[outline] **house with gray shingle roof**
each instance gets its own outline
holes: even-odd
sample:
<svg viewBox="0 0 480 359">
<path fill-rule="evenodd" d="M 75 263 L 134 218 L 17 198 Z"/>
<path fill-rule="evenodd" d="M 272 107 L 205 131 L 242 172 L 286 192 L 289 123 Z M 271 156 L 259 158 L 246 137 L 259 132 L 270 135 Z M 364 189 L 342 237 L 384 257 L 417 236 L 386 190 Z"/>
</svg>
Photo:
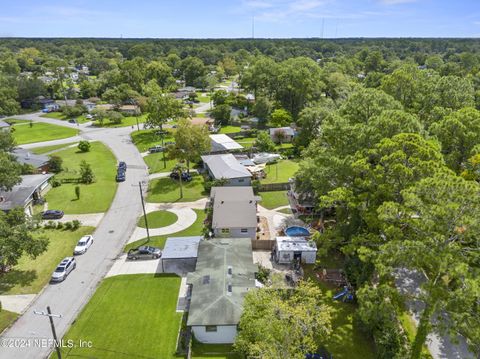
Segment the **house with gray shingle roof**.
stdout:
<svg viewBox="0 0 480 359">
<path fill-rule="evenodd" d="M 215 239 L 199 241 L 198 256 L 195 272 L 187 274 L 187 282 L 190 286 L 191 294 L 187 325 L 191 328 L 197 340 L 204 343 L 234 343 L 237 332 L 237 328 L 243 309 L 244 296 L 251 290 L 255 290 L 255 274 L 259 269 L 253 262 L 251 240 L 247 238 L 213 238 Z"/>
<path fill-rule="evenodd" d="M 205 168 L 208 172 L 211 178 L 215 180 L 226 180 L 226 186 L 250 186 L 252 175 L 232 154 L 220 154 L 218 155 L 209 155 L 201 156 Z"/>
</svg>

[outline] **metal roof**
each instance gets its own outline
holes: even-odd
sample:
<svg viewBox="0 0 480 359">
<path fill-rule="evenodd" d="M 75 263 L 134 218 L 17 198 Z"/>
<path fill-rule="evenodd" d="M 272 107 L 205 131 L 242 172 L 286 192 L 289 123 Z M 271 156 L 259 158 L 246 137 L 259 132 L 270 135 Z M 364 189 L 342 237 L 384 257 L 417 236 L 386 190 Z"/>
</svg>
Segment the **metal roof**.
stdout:
<svg viewBox="0 0 480 359">
<path fill-rule="evenodd" d="M 198 256 L 195 272 L 187 274 L 187 283 L 192 285 L 192 292 L 187 325 L 238 325 L 243 308 L 243 300 L 248 291 L 255 288 L 255 273 L 259 268 L 253 263 L 251 239 L 247 238 L 215 238 L 210 240 L 202 240 L 199 245 Z M 231 275 L 228 271 L 231 266 Z"/>
<path fill-rule="evenodd" d="M 196 258 L 198 253 L 198 249 L 199 243 L 202 238 L 201 236 L 193 236 L 189 237 L 168 237 L 165 244 L 164 248 L 162 252 L 162 259 L 168 259 L 191 258 Z"/>
<path fill-rule="evenodd" d="M 213 203 L 213 209 L 212 228 L 249 228 L 257 226 L 256 201 L 252 187 L 235 186 L 233 187 L 213 187 L 211 190 L 211 196 Z"/>
<path fill-rule="evenodd" d="M 212 134 L 210 136 L 212 147 L 211 151 L 214 152 L 228 151 L 231 150 L 241 149 L 244 147 L 243 146 L 239 144 L 234 140 L 225 134 Z"/>
<path fill-rule="evenodd" d="M 231 154 L 224 154 L 220 155 L 211 155 L 201 156 L 202 160 L 208 167 L 213 175 L 215 179 L 229 179 L 238 178 L 251 177 L 251 173 Z"/>
<path fill-rule="evenodd" d="M 304 237 L 276 237 L 276 246 L 279 251 L 312 251 L 316 252 L 317 248 L 315 242 L 306 240 Z"/>
</svg>

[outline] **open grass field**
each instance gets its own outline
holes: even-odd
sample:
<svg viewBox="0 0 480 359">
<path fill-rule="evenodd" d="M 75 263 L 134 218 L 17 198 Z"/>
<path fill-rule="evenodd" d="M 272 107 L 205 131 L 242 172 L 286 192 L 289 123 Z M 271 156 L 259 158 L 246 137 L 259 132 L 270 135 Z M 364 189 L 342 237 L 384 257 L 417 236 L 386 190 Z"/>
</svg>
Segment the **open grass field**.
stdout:
<svg viewBox="0 0 480 359">
<path fill-rule="evenodd" d="M 117 185 L 115 181 L 116 167 L 116 160 L 114 156 L 108 148 L 100 142 L 92 142 L 90 151 L 83 153 L 79 151 L 77 147 L 70 148 L 54 153 L 63 159 L 63 171 L 54 177 L 58 180 L 65 178 L 78 178 L 80 162 L 84 160 L 91 165 L 94 174 L 96 179 L 94 183 L 90 184 L 64 183 L 60 186 L 52 189 L 45 196 L 50 209 L 60 209 L 69 214 L 99 213 L 104 212 L 108 209 L 114 197 L 116 191 Z M 76 200 L 75 187 L 77 184 L 80 188 L 80 199 Z"/>
<path fill-rule="evenodd" d="M 195 222 L 189 227 L 181 231 L 167 235 L 161 236 L 156 236 L 150 237 L 150 241 L 148 244 L 153 246 L 158 247 L 163 249 L 166 239 L 170 237 L 195 236 L 202 235 L 203 225 L 206 215 L 203 210 L 193 210 L 197 213 L 197 218 Z M 127 245 L 124 250 L 127 253 L 130 248 L 135 248 L 145 243 L 147 239 L 145 238 L 140 240 L 133 242 Z"/>
<path fill-rule="evenodd" d="M 313 265 L 309 266 L 304 266 L 305 272 L 305 277 L 311 279 L 320 289 L 323 295 L 321 299 L 322 302 L 332 307 L 332 333 L 326 343 L 323 343 L 328 351 L 332 354 L 333 358 L 338 359 L 371 359 L 375 358 L 374 345 L 372 341 L 362 332 L 362 330 L 354 319 L 354 314 L 356 309 L 356 305 L 351 303 L 346 303 L 339 301 L 334 301 L 332 296 L 338 292 L 338 288 L 331 286 L 326 283 L 318 281 L 313 271 Z"/>
<path fill-rule="evenodd" d="M 18 264 L 12 269 L 8 273 L 2 274 L 2 279 L 0 282 L 0 294 L 34 294 L 39 292 L 49 281 L 52 273 L 55 268 L 62 259 L 67 256 L 71 256 L 74 248 L 81 236 L 93 233 L 94 227 L 81 227 L 74 231 L 67 230 L 47 229 L 40 230 L 36 235 L 45 237 L 49 239 L 48 249 L 42 254 L 35 259 L 25 256 L 20 259 Z"/>
<path fill-rule="evenodd" d="M 137 147 L 140 152 L 144 152 L 154 145 L 161 144 L 161 138 L 156 134 L 157 130 L 142 130 L 138 131 L 132 132 L 131 137 L 133 142 Z M 165 136 L 164 142 L 174 141 L 173 136 Z"/>
<path fill-rule="evenodd" d="M 12 134 L 15 140 L 18 145 L 31 143 L 48 141 L 66 138 L 75 136 L 78 134 L 78 130 L 71 128 L 55 125 L 45 123 L 35 122 L 30 123 L 29 121 L 20 123 L 14 120 L 12 128 Z"/>
<path fill-rule="evenodd" d="M 111 277 L 104 280 L 63 339 L 92 341 L 93 348 L 66 348 L 62 350 L 63 358 L 91 358 L 114 359 L 147 358 L 175 358 L 176 341 L 182 314 L 176 312 L 176 304 L 181 279 L 176 275 L 163 275 L 141 274 L 139 275 L 124 275 Z M 57 358 L 54 353 L 51 358 Z"/>
<path fill-rule="evenodd" d="M 259 204 L 263 207 L 268 209 L 272 209 L 289 204 L 288 198 L 286 194 L 286 191 L 270 191 L 268 192 L 260 192 L 259 195 L 260 195 L 262 199 Z"/>
<path fill-rule="evenodd" d="M 160 203 L 183 202 L 189 202 L 198 200 L 207 195 L 204 191 L 204 185 L 203 187 L 204 180 L 201 175 L 192 174 L 192 180 L 189 182 L 183 182 L 183 198 L 180 198 L 180 185 L 179 181 L 171 179 L 170 177 L 161 178 L 150 181 L 147 198 L 147 202 Z"/>
<path fill-rule="evenodd" d="M 47 146 L 34 148 L 30 151 L 36 154 L 43 154 L 63 149 L 75 143 L 73 141 L 72 143 L 62 144 Z"/>
<path fill-rule="evenodd" d="M 169 160 L 165 154 L 166 160 L 165 162 L 166 166 L 164 167 L 163 157 L 163 153 L 154 153 L 143 157 L 145 162 L 149 169 L 149 173 L 171 172 L 175 166 L 179 162 L 175 159 Z"/>
<path fill-rule="evenodd" d="M 178 216 L 173 212 L 162 210 L 147 213 L 147 220 L 149 228 L 159 228 L 163 227 L 168 226 L 174 223 L 178 220 Z M 142 215 L 138 223 L 138 227 L 146 228 L 145 219 Z"/>
<path fill-rule="evenodd" d="M 274 164 L 270 164 L 266 166 L 265 171 L 267 175 L 266 178 L 261 180 L 261 184 L 278 183 L 286 183 L 290 178 L 294 177 L 295 173 L 298 171 L 299 165 L 298 161 L 290 160 L 281 160 Z"/>
</svg>

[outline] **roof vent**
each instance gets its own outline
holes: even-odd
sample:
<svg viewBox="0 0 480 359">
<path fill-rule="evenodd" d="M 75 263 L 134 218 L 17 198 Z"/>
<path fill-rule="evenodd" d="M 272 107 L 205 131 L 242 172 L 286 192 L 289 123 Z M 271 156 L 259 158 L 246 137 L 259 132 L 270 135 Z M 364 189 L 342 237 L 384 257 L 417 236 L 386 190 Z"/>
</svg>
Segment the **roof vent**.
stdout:
<svg viewBox="0 0 480 359">
<path fill-rule="evenodd" d="M 208 275 L 204 275 L 206 276 L 203 276 L 202 280 L 202 284 L 205 285 L 210 283 L 210 276 Z"/>
</svg>

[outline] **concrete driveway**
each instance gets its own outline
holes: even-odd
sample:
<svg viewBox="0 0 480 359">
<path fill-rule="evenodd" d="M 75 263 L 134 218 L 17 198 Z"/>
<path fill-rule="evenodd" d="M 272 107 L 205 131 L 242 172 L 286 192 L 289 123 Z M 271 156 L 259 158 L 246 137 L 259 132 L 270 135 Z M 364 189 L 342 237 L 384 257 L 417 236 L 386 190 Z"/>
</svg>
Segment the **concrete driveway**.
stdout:
<svg viewBox="0 0 480 359">
<path fill-rule="evenodd" d="M 107 277 L 126 274 L 137 274 L 160 273 L 161 271 L 160 259 L 142 260 L 138 260 L 134 261 L 130 260 L 127 260 L 127 254 L 121 254 L 115 261 L 106 276 Z"/>
</svg>

